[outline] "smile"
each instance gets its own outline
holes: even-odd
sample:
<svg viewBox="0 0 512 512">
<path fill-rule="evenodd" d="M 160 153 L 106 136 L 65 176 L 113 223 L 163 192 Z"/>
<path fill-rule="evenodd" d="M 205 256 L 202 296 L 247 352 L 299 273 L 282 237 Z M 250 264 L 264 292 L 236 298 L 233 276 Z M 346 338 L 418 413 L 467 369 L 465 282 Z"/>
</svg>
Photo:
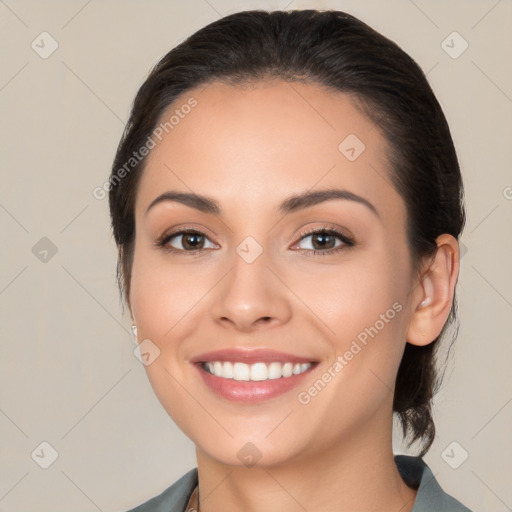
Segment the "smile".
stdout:
<svg viewBox="0 0 512 512">
<path fill-rule="evenodd" d="M 284 395 L 298 387 L 315 371 L 319 364 L 318 360 L 310 355 L 302 355 L 279 351 L 268 348 L 254 348 L 250 349 L 237 347 L 215 350 L 193 356 L 189 360 L 193 365 L 198 373 L 198 377 L 216 397 L 233 402 L 255 404 Z"/>
<path fill-rule="evenodd" d="M 306 372 L 312 365 L 311 363 L 273 362 L 268 364 L 264 362 L 257 362 L 252 364 L 248 364 L 241 362 L 219 361 L 201 363 L 201 367 L 212 375 L 225 379 L 231 379 L 237 381 L 262 381 L 286 378 Z"/>
</svg>

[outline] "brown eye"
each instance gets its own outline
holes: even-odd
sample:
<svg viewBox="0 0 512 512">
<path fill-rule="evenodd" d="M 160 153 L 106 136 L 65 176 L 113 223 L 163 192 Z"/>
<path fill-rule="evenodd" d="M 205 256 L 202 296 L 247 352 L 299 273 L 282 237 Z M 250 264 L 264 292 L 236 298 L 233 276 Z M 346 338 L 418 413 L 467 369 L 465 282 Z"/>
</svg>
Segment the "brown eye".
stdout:
<svg viewBox="0 0 512 512">
<path fill-rule="evenodd" d="M 314 249 L 330 249 L 335 247 L 336 241 L 336 237 L 333 235 L 322 232 L 323 233 L 318 233 L 310 235 L 312 240 L 312 245 Z"/>
<path fill-rule="evenodd" d="M 185 233 L 181 235 L 178 235 L 182 237 L 182 246 L 187 250 L 192 250 L 200 248 L 203 248 L 205 242 L 204 237 L 205 236 L 194 233 Z"/>
<path fill-rule="evenodd" d="M 323 228 L 323 229 L 312 230 L 302 235 L 299 241 L 296 245 L 299 246 L 299 250 L 308 253 L 325 255 L 337 252 L 346 248 L 354 245 L 354 241 L 339 231 L 332 229 Z M 304 244 L 304 241 L 309 239 L 309 241 Z M 303 247 L 300 246 L 302 242 Z"/>
<path fill-rule="evenodd" d="M 206 236 L 206 235 L 198 231 L 192 230 L 181 230 L 165 236 L 156 244 L 160 247 L 173 252 L 192 252 L 199 251 L 210 248 L 215 248 L 215 246 Z M 205 245 L 209 242 L 210 246 Z"/>
</svg>

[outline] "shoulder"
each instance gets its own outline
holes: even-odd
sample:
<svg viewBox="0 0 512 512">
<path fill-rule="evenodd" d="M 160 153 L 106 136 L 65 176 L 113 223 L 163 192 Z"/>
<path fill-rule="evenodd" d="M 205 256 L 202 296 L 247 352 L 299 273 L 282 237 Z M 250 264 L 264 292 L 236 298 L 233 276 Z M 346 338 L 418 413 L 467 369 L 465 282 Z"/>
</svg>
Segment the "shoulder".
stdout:
<svg viewBox="0 0 512 512">
<path fill-rule="evenodd" d="M 395 455 L 395 462 L 402 477 L 407 484 L 417 488 L 418 491 L 412 512 L 426 512 L 430 511 L 443 512 L 472 512 L 466 507 L 453 497 L 449 495 L 442 489 L 429 467 L 422 458 L 402 455 Z"/>
<path fill-rule="evenodd" d="M 185 512 L 185 508 L 192 493 L 198 482 L 198 476 L 197 467 L 188 472 L 160 494 L 126 512 Z"/>
</svg>

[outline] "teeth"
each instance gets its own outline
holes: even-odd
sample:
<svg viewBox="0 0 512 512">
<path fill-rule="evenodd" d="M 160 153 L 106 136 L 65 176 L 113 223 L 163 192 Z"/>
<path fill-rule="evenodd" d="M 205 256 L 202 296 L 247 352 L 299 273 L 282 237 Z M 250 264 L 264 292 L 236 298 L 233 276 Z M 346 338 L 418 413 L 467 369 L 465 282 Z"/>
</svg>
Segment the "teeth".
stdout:
<svg viewBox="0 0 512 512">
<path fill-rule="evenodd" d="M 255 381 L 260 381 L 267 380 L 268 378 L 268 370 L 266 364 L 262 363 L 256 363 L 250 366 L 250 380 Z"/>
<path fill-rule="evenodd" d="M 283 363 L 277 362 L 272 362 L 268 364 L 262 362 L 258 362 L 250 365 L 245 363 L 237 362 L 224 362 L 217 361 L 211 362 L 203 363 L 202 367 L 214 376 L 241 381 L 262 381 L 284 377 L 284 378 L 303 373 L 311 367 L 311 363 L 295 363 L 287 362 Z"/>
<path fill-rule="evenodd" d="M 250 380 L 250 369 L 249 365 L 242 363 L 237 362 L 233 364 L 233 379 L 235 380 L 246 381 Z M 215 375 L 218 375 L 223 371 L 223 367 L 222 363 L 217 363 L 222 366 L 218 374 L 215 371 Z M 214 365 L 214 371 L 215 369 L 215 363 Z"/>
<path fill-rule="evenodd" d="M 214 374 L 218 374 L 223 371 L 222 370 L 223 366 L 221 362 L 214 362 L 213 365 L 213 372 Z"/>
<path fill-rule="evenodd" d="M 284 377 L 288 377 L 292 376 L 293 372 L 293 363 L 288 362 L 284 364 L 282 370 L 282 376 Z"/>
<path fill-rule="evenodd" d="M 277 362 L 273 362 L 269 364 L 268 377 L 270 379 L 276 379 L 281 377 L 282 375 L 282 367 L 281 363 Z"/>
<path fill-rule="evenodd" d="M 234 373 L 233 364 L 230 362 L 224 362 L 221 366 L 222 376 L 223 374 L 225 378 L 232 378 L 234 377 Z M 220 370 L 218 373 L 220 374 Z"/>
</svg>

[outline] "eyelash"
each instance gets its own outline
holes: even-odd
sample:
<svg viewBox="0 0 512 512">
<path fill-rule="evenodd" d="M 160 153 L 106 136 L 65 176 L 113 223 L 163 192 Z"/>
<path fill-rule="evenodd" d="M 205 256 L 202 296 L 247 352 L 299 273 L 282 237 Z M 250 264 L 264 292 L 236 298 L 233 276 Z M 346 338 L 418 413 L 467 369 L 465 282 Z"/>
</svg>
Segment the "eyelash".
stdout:
<svg viewBox="0 0 512 512">
<path fill-rule="evenodd" d="M 347 247 L 351 247 L 355 245 L 354 240 L 349 237 L 338 229 L 325 227 L 317 228 L 310 229 L 302 233 L 299 237 L 299 242 L 309 236 L 318 234 L 333 235 L 343 242 L 340 246 L 325 250 L 307 249 L 300 249 L 296 252 L 309 255 L 313 254 L 313 256 L 319 255 L 324 256 L 334 254 L 346 249 Z"/>
<path fill-rule="evenodd" d="M 311 235 L 321 234 L 328 235 L 334 235 L 343 242 L 343 245 L 333 248 L 325 250 L 307 249 L 298 249 L 297 252 L 310 255 L 312 252 L 314 256 L 319 255 L 324 256 L 336 253 L 348 247 L 351 247 L 355 245 L 355 241 L 342 232 L 334 228 L 321 227 L 308 230 L 303 233 L 299 236 L 299 242 Z M 181 254 L 185 253 L 191 256 L 199 254 L 207 249 L 200 249 L 189 251 L 174 248 L 167 245 L 173 238 L 180 235 L 193 234 L 206 237 L 206 235 L 198 230 L 185 228 L 162 236 L 154 245 L 169 253 Z"/>
</svg>

